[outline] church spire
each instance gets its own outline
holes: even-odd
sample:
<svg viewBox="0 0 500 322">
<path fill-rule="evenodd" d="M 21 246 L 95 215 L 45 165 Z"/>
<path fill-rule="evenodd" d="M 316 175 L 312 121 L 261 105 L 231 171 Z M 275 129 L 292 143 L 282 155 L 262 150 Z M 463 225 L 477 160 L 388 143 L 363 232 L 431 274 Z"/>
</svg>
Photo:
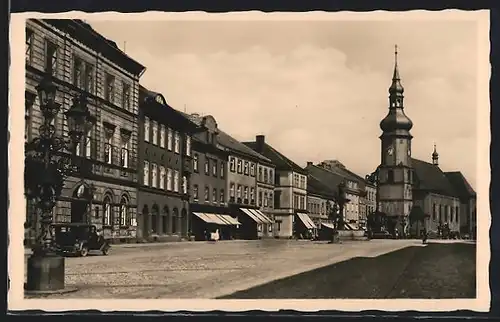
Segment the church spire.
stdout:
<svg viewBox="0 0 500 322">
<path fill-rule="evenodd" d="M 436 143 L 434 143 L 434 150 L 432 154 L 432 164 L 437 166 L 439 165 L 438 158 L 439 160 L 439 155 L 436 148 Z"/>
<path fill-rule="evenodd" d="M 394 53 L 395 57 L 394 68 L 391 87 L 389 89 L 389 93 L 392 94 L 402 94 L 404 91 L 404 89 L 400 82 L 401 80 L 399 72 L 398 61 L 398 47 L 396 43 L 395 47 L 395 51 Z"/>
</svg>

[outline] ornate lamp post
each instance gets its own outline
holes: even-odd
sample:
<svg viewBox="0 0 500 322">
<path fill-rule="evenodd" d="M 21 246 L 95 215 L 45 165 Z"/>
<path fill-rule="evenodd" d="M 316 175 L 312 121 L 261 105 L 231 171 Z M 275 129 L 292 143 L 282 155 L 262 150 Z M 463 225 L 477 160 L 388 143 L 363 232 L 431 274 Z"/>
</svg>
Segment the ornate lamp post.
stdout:
<svg viewBox="0 0 500 322">
<path fill-rule="evenodd" d="M 25 192 L 28 198 L 34 201 L 41 214 L 41 228 L 31 255 L 28 260 L 26 290 L 30 293 L 48 293 L 72 291 L 74 289 L 65 289 L 65 264 L 64 257 L 57 255 L 54 249 L 52 225 L 53 217 L 53 210 L 62 191 L 65 177 L 74 172 L 76 168 L 72 163 L 72 157 L 62 152 L 69 150 L 73 151 L 75 147 L 91 124 L 93 118 L 88 110 L 84 96 L 74 99 L 72 107 L 66 113 L 69 125 L 70 142 L 66 142 L 63 138 L 56 136 L 56 129 L 52 123 L 59 112 L 61 104 L 55 101 L 57 88 L 50 78 L 44 78 L 36 89 L 38 93 L 40 107 L 43 117 L 43 122 L 39 129 L 39 135 L 26 145 L 25 172 Z"/>
</svg>

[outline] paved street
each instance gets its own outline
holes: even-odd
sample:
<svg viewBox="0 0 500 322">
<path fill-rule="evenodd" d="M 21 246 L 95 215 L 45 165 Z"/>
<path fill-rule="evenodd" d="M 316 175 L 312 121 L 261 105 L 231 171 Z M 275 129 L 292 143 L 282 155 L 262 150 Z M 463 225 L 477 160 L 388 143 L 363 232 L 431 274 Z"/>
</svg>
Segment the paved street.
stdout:
<svg viewBox="0 0 500 322">
<path fill-rule="evenodd" d="M 75 285 L 80 289 L 76 292 L 50 298 L 111 298 L 115 299 L 146 298 L 215 298 L 243 290 L 278 279 L 308 271 L 359 256 L 373 257 L 414 245 L 423 246 L 419 240 L 391 240 L 349 241 L 334 245 L 321 242 L 286 240 L 263 240 L 259 241 L 226 241 L 215 243 L 206 242 L 151 244 L 113 246 L 109 256 L 96 255 L 83 258 L 66 258 L 66 285 Z"/>
</svg>

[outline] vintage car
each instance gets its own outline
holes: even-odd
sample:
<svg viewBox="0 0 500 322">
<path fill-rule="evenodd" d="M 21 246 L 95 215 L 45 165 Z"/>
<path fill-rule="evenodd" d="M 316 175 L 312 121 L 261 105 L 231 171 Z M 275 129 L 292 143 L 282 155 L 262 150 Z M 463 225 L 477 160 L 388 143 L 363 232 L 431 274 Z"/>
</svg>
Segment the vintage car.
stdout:
<svg viewBox="0 0 500 322">
<path fill-rule="evenodd" d="M 89 251 L 100 251 L 103 255 L 107 255 L 111 246 L 109 242 L 102 236 L 97 233 L 97 229 L 95 225 L 82 223 L 58 223 L 52 225 L 54 236 L 54 241 L 57 251 L 62 254 L 67 254 L 85 257 L 89 254 Z"/>
</svg>

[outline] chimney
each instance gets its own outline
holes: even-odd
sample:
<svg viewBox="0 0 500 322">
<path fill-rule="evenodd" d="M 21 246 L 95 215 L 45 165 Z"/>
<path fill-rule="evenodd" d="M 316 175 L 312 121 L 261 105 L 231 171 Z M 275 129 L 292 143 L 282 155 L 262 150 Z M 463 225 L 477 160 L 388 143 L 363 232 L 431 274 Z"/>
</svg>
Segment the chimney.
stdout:
<svg viewBox="0 0 500 322">
<path fill-rule="evenodd" d="M 256 148 L 257 152 L 262 153 L 263 149 L 264 149 L 265 141 L 265 136 L 263 135 L 256 135 Z"/>
<path fill-rule="evenodd" d="M 313 162 L 309 161 L 307 161 L 307 167 L 312 166 L 313 166 Z"/>
</svg>

